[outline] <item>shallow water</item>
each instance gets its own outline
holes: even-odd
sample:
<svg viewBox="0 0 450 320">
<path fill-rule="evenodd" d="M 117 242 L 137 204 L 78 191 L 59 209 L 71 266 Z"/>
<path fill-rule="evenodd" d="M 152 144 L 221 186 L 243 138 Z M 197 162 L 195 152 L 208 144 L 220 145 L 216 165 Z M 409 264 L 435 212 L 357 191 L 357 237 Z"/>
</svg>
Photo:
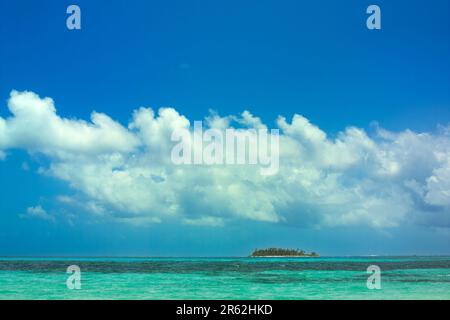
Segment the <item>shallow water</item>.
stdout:
<svg viewBox="0 0 450 320">
<path fill-rule="evenodd" d="M 0 258 L 0 299 L 450 299 L 450 257 L 331 257 L 327 258 L 58 258 Z M 81 270 L 81 290 L 69 290 L 66 285 L 67 274 L 66 270 L 69 265 L 78 265 Z M 378 265 L 381 270 L 381 290 L 369 290 L 366 285 L 369 275 L 366 271 L 369 265 Z"/>
</svg>

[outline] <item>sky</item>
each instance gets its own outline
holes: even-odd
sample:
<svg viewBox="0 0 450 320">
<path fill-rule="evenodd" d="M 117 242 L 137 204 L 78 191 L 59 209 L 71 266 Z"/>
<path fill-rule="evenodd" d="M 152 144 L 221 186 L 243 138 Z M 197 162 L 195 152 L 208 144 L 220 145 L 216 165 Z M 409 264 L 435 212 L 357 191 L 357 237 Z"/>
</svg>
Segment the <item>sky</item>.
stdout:
<svg viewBox="0 0 450 320">
<path fill-rule="evenodd" d="M 419 1 L 320 1 L 137 1 L 50 1 L 0 1 L 0 255 L 246 256 L 255 248 L 280 246 L 312 250 L 324 255 L 365 255 L 450 254 L 450 4 L 447 0 Z M 187 126 L 200 119 L 212 127 L 280 128 L 280 170 L 274 177 L 262 177 L 254 167 L 176 167 L 170 161 L 170 131 Z M 368 30 L 366 7 L 376 3 L 381 9 L 381 30 Z M 68 30 L 66 8 L 73 3 L 81 8 L 81 30 Z"/>
</svg>

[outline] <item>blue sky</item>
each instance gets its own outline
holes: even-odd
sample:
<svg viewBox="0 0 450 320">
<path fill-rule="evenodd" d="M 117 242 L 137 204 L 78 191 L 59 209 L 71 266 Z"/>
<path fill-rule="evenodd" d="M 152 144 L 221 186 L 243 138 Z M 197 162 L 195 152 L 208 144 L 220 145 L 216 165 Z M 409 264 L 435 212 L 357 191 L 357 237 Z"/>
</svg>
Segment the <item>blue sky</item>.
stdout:
<svg viewBox="0 0 450 320">
<path fill-rule="evenodd" d="M 48 170 L 54 164 L 63 164 L 76 171 L 73 161 L 66 162 L 25 140 L 4 149 L 7 155 L 0 163 L 0 242 L 0 255 L 244 255 L 255 247 L 272 246 L 299 247 L 325 254 L 450 254 L 450 207 L 442 194 L 448 194 L 448 168 L 441 158 L 432 163 L 395 146 L 414 145 L 425 158 L 428 151 L 448 158 L 448 133 L 442 133 L 438 126 L 448 126 L 450 117 L 450 5 L 448 1 L 346 1 L 345 6 L 339 1 L 181 1 L 0 1 L 0 118 L 12 117 L 7 105 L 11 90 L 36 92 L 40 97 L 52 97 L 60 118 L 89 120 L 93 110 L 104 113 L 125 127 L 132 121 L 133 110 L 142 106 L 154 108 L 171 107 L 191 121 L 204 119 L 212 108 L 222 116 L 235 115 L 248 110 L 271 128 L 276 126 L 276 118 L 281 114 L 290 123 L 294 114 L 302 115 L 333 140 L 350 125 L 364 130 L 384 154 L 407 154 L 395 158 L 404 171 L 387 183 L 393 190 L 386 201 L 380 187 L 385 181 L 363 166 L 338 171 L 345 177 L 342 188 L 352 185 L 352 196 L 358 184 L 371 183 L 360 200 L 387 208 L 400 189 L 405 193 L 398 196 L 404 203 L 396 204 L 402 213 L 392 224 L 364 218 L 360 222 L 329 224 L 315 221 L 328 219 L 322 207 L 297 198 L 288 205 L 272 202 L 277 216 L 287 218 L 274 223 L 255 219 L 233 219 L 219 227 L 185 224 L 176 219 L 167 219 L 160 223 L 140 225 L 118 222 L 117 204 L 91 194 L 81 178 Z M 372 32 L 365 27 L 367 6 L 375 3 L 382 8 L 382 30 Z M 82 30 L 70 31 L 65 26 L 67 6 L 74 3 L 81 7 Z M 87 209 L 61 200 L 62 196 L 108 208 L 109 216 L 100 219 Z M 388 142 L 380 142 L 375 137 L 378 126 L 399 136 Z M 199 208 L 184 200 L 176 205 L 185 206 L 181 211 L 215 209 L 212 203 Z M 27 209 L 38 207 L 53 218 L 27 216 Z M 401 188 L 415 180 L 422 196 Z M 187 190 L 195 187 L 185 180 L 186 197 L 195 197 Z M 339 221 L 346 220 L 344 211 L 355 209 L 343 207 Z M 432 185 L 431 176 L 437 176 L 439 186 Z M 422 131 L 430 134 L 429 140 L 422 141 Z M 326 174 L 332 169 L 312 168 Z M 407 128 L 419 136 L 407 135 Z M 320 198 L 325 204 L 330 198 Z M 296 211 L 311 213 L 297 215 Z"/>
</svg>

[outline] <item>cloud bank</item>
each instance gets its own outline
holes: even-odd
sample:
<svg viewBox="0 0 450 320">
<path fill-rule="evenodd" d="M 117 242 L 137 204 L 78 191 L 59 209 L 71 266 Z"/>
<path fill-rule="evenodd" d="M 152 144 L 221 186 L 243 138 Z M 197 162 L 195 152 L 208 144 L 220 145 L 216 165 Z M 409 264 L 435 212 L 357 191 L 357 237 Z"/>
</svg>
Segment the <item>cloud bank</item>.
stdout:
<svg viewBox="0 0 450 320">
<path fill-rule="evenodd" d="M 96 216 L 103 216 L 137 224 L 175 219 L 187 224 L 221 226 L 232 220 L 242 219 L 294 225 L 323 227 L 361 225 L 379 228 L 397 227 L 405 224 L 441 227 L 450 227 L 450 127 L 442 128 L 433 133 L 418 133 L 408 130 L 392 133 L 379 127 L 371 137 L 362 129 L 350 126 L 333 138 L 299 114 L 288 120 L 281 116 L 275 121 L 280 131 L 280 168 L 278 174 L 271 176 L 261 176 L 257 166 L 178 166 L 173 164 L 170 157 L 174 143 L 170 140 L 173 129 L 189 128 L 192 122 L 172 108 L 160 108 L 157 113 L 149 107 L 136 109 L 127 128 L 103 113 L 93 112 L 89 121 L 58 117 L 53 99 L 41 98 L 34 93 L 12 91 L 8 102 L 9 118 L 0 118 L 0 159 L 7 161 L 6 150 L 23 149 L 32 154 L 39 154 L 48 158 L 49 165 L 41 168 L 38 172 L 63 180 L 74 189 L 85 210 Z M 242 127 L 258 129 L 268 126 L 247 110 L 240 115 L 222 117 L 213 113 L 204 120 L 210 128 L 224 129 Z M 60 202 L 68 205 L 77 200 L 63 195 Z M 28 210 L 31 215 L 43 215 L 41 210 Z"/>
</svg>

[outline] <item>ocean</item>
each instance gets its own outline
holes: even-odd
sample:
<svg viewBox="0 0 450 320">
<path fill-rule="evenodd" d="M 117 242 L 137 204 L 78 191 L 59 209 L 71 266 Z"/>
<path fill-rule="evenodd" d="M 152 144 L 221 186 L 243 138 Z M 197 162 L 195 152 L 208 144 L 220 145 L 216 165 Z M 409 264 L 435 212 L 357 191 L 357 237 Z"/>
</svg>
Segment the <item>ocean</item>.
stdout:
<svg viewBox="0 0 450 320">
<path fill-rule="evenodd" d="M 0 299 L 195 299 L 358 299 L 450 299 L 450 257 L 322 257 L 320 258 L 0 258 Z M 68 289 L 66 282 L 70 274 L 65 272 L 71 264 L 80 267 L 80 289 Z M 380 289 L 368 289 L 367 281 L 371 274 L 367 273 L 367 268 L 372 265 L 378 266 L 380 270 Z"/>
</svg>

